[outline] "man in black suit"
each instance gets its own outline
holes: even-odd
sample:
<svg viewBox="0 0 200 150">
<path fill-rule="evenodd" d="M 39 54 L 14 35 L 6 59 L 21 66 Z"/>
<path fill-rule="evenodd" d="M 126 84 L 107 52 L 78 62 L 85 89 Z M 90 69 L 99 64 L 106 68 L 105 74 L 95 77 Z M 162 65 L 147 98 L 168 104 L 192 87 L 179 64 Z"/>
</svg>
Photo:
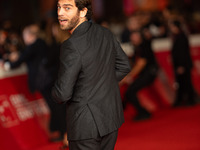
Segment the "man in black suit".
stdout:
<svg viewBox="0 0 200 150">
<path fill-rule="evenodd" d="M 116 142 L 118 129 L 124 121 L 123 111 L 119 89 L 118 83 L 130 70 L 129 62 L 126 55 L 123 51 L 111 32 L 107 29 L 101 26 L 88 21 L 91 17 L 91 0 L 85 0 L 77 1 L 75 0 L 58 0 L 58 19 L 62 30 L 67 30 L 71 33 L 71 37 L 68 40 L 64 41 L 61 47 L 60 62 L 60 69 L 58 78 L 52 90 L 52 93 L 58 103 L 66 103 L 67 117 L 67 132 L 69 143 L 69 150 L 113 150 Z"/>
<path fill-rule="evenodd" d="M 176 106 L 187 105 L 194 105 L 195 103 L 195 91 L 193 85 L 192 86 L 191 72 L 193 65 L 193 64 L 190 53 L 190 48 L 189 41 L 187 36 L 183 31 L 181 22 L 177 20 L 174 20 L 169 23 L 169 27 L 171 31 L 172 35 L 172 42 L 173 40 L 171 53 L 172 59 L 174 72 L 176 84 L 176 97 L 173 105 L 176 107 Z"/>
<path fill-rule="evenodd" d="M 39 33 L 40 30 L 38 25 L 36 24 L 32 24 L 27 26 L 23 29 L 23 30 L 22 34 L 24 43 L 25 44 L 25 48 L 16 59 L 15 61 L 10 62 L 6 62 L 5 65 L 4 64 L 6 70 L 13 69 L 18 67 L 23 63 L 25 62 L 27 64 L 28 72 L 28 84 L 30 92 L 33 93 L 37 90 L 38 90 L 37 87 L 38 86 L 36 81 L 38 76 L 37 76 L 39 65 L 40 65 L 42 60 L 45 56 L 47 51 L 47 46 L 44 40 L 43 40 L 38 37 Z"/>
</svg>

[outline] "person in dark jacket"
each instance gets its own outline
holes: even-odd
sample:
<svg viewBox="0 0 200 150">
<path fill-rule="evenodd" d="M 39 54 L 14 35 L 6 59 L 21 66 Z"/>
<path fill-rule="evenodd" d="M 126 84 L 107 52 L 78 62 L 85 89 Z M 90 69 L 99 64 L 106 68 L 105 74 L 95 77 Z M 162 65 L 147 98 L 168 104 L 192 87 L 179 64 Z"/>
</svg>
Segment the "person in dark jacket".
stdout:
<svg viewBox="0 0 200 150">
<path fill-rule="evenodd" d="M 39 26 L 35 24 L 32 24 L 24 28 L 23 33 L 23 37 L 24 43 L 26 46 L 24 50 L 22 52 L 17 60 L 13 62 L 9 62 L 5 63 L 5 68 L 8 69 L 13 69 L 19 67 L 22 63 L 26 63 L 27 64 L 28 72 L 28 84 L 30 92 L 34 93 L 37 89 L 38 91 L 38 85 L 36 79 L 37 81 L 38 73 L 38 69 L 43 59 L 46 55 L 47 50 L 47 46 L 44 40 L 38 38 L 39 30 Z"/>
<path fill-rule="evenodd" d="M 175 79 L 176 83 L 175 85 L 176 91 L 176 97 L 174 102 L 174 106 L 187 105 L 191 105 L 195 104 L 195 92 L 192 84 L 191 77 L 191 72 L 193 65 L 190 53 L 190 48 L 189 41 L 187 36 L 183 31 L 181 27 L 181 23 L 177 20 L 174 20 L 169 23 L 169 27 L 171 31 L 172 35 L 172 43 L 173 41 L 171 53 L 173 66 L 174 70 Z"/>
<path fill-rule="evenodd" d="M 69 31 L 71 35 L 70 38 L 62 43 L 60 54 L 60 69 L 58 78 L 52 90 L 52 94 L 57 102 L 66 104 L 67 132 L 69 143 L 69 150 L 113 150 L 117 139 L 118 130 L 124 121 L 123 111 L 118 82 L 123 79 L 130 70 L 129 62 L 127 57 L 120 46 L 119 42 L 115 38 L 111 31 L 103 27 L 88 20 L 91 19 L 91 15 L 92 11 L 91 6 L 91 0 L 83 0 L 79 1 L 75 0 L 58 0 L 58 18 L 61 29 Z"/>
<path fill-rule="evenodd" d="M 12 62 L 9 62 L 5 63 L 5 67 L 9 69 L 13 69 L 20 66 L 22 63 L 26 63 L 27 67 L 28 75 L 28 83 L 29 89 L 31 93 L 40 92 L 43 97 L 47 103 L 50 109 L 50 111 L 49 132 L 50 132 L 49 137 L 51 141 L 63 140 L 64 135 L 66 132 L 66 125 L 65 114 L 66 108 L 54 102 L 51 95 L 51 89 L 57 76 L 58 64 L 57 62 L 59 58 L 59 50 L 55 51 L 55 49 L 49 50 L 49 49 L 45 41 L 39 38 L 39 34 L 40 30 L 39 26 L 36 24 L 32 24 L 25 27 L 22 34 L 25 46 L 25 49 L 20 53 L 19 57 L 16 61 Z M 59 136 L 52 136 L 55 132 L 59 132 Z"/>
<path fill-rule="evenodd" d="M 151 47 L 151 40 L 147 38 L 146 30 L 140 29 L 141 30 L 132 31 L 130 36 L 130 40 L 134 47 L 134 54 L 132 58 L 132 64 L 133 64 L 131 72 L 124 78 L 120 84 L 127 84 L 128 88 L 125 94 L 125 98 L 123 102 L 125 110 L 127 102 L 129 102 L 133 105 L 136 110 L 137 113 L 132 120 L 137 121 L 138 121 L 151 118 L 151 113 L 143 106 L 141 105 L 137 95 L 140 90 L 152 84 L 155 79 L 157 75 L 158 67 L 158 65 Z"/>
</svg>

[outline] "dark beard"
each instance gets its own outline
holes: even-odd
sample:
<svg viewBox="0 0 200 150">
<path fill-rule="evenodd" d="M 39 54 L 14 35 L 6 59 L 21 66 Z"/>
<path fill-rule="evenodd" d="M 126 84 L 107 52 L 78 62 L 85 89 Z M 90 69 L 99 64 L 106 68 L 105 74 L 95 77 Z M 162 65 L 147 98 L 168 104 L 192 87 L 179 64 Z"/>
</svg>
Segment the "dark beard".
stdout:
<svg viewBox="0 0 200 150">
<path fill-rule="evenodd" d="M 79 13 L 77 13 L 76 16 L 74 16 L 70 21 L 69 19 L 69 23 L 67 27 L 63 29 L 69 31 L 75 28 L 79 22 L 80 21 L 79 18 Z"/>
</svg>

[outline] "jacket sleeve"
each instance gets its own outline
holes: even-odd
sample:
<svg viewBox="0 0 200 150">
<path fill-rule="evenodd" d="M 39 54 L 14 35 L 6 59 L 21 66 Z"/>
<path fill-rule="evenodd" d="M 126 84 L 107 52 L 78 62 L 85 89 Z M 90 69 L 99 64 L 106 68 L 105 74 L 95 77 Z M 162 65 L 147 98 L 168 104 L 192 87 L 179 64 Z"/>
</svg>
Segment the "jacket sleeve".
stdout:
<svg viewBox="0 0 200 150">
<path fill-rule="evenodd" d="M 116 40 L 114 40 L 115 50 L 116 50 L 115 61 L 115 68 L 117 80 L 120 81 L 130 72 L 131 68 L 128 58 L 124 51 L 122 49 L 118 41 Z"/>
<path fill-rule="evenodd" d="M 68 101 L 72 98 L 73 90 L 75 84 L 79 74 L 79 72 L 81 68 L 81 57 L 79 53 L 76 49 L 74 49 L 72 45 L 66 42 L 61 46 L 60 61 L 60 66 L 59 70 L 58 77 L 53 88 L 52 89 L 52 95 L 57 102 L 59 103 L 63 103 Z"/>
</svg>

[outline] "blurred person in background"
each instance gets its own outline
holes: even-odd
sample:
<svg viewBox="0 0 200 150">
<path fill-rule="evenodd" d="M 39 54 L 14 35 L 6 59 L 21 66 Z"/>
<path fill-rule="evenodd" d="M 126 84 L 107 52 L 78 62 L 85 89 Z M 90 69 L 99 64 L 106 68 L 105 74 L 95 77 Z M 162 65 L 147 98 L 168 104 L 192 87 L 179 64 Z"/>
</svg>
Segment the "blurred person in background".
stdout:
<svg viewBox="0 0 200 150">
<path fill-rule="evenodd" d="M 0 59 L 3 59 L 3 56 L 6 52 L 6 48 L 5 48 L 7 36 L 7 32 L 3 29 L 0 28 Z"/>
<path fill-rule="evenodd" d="M 51 88 L 53 84 L 56 77 L 57 70 L 57 66 L 56 60 L 51 60 L 48 58 L 50 54 L 49 52 L 49 48 L 44 40 L 40 38 L 40 33 L 41 33 L 39 25 L 35 24 L 32 24 L 27 26 L 23 29 L 22 36 L 25 45 L 25 49 L 17 56 L 16 51 L 16 47 L 13 47 L 12 43 L 13 41 L 8 42 L 8 47 L 10 48 L 11 54 L 8 54 L 7 58 L 8 58 L 4 64 L 5 71 L 6 70 L 8 70 L 13 69 L 19 67 L 22 63 L 26 63 L 27 64 L 28 72 L 28 86 L 31 93 L 38 91 L 40 92 L 46 101 L 50 109 L 50 119 L 49 123 L 50 139 L 52 141 L 59 141 L 63 139 L 64 134 L 66 131 L 65 126 L 62 124 L 66 123 L 61 119 L 60 118 L 65 116 L 64 114 L 60 116 L 61 106 L 57 104 L 52 100 L 51 95 Z M 55 59 L 58 59 L 58 55 L 60 54 L 51 54 L 55 56 Z M 59 49 L 55 52 L 59 51 Z M 52 55 L 51 58 L 53 58 Z M 49 62 L 52 61 L 54 62 Z"/>
<path fill-rule="evenodd" d="M 169 5 L 163 9 L 162 14 L 164 18 L 166 21 L 170 21 L 170 20 L 175 18 L 176 15 L 175 14 L 177 13 L 175 9 L 173 9 L 175 8 L 170 5 Z"/>
<path fill-rule="evenodd" d="M 188 28 L 188 24 L 186 20 L 185 19 L 184 12 L 183 12 L 179 10 L 175 7 L 171 6 L 173 5 L 169 5 L 162 11 L 162 15 L 163 15 L 166 27 L 168 27 L 168 25 L 171 21 L 176 20 L 180 22 L 182 27 L 182 30 L 187 34 L 191 33 L 190 32 Z M 168 35 L 172 34 L 171 33 L 169 28 L 168 31 Z"/>
<path fill-rule="evenodd" d="M 44 41 L 38 38 L 39 30 L 39 26 L 34 24 L 35 25 L 32 25 L 25 27 L 22 34 L 23 34 L 23 37 L 24 43 L 26 46 L 25 48 L 18 58 L 18 59 L 11 61 L 5 63 L 4 66 L 6 70 L 12 69 L 18 67 L 23 63 L 25 62 L 27 64 L 28 70 L 28 81 L 29 89 L 33 94 L 37 89 L 36 81 L 39 65 L 41 62 L 41 61 L 45 56 L 46 51 L 47 49 L 46 45 Z"/>
<path fill-rule="evenodd" d="M 172 43 L 173 41 L 171 52 L 172 59 L 174 71 L 175 78 L 176 84 L 175 82 L 176 97 L 174 102 L 174 106 L 189 105 L 194 105 L 195 103 L 195 92 L 192 83 L 191 76 L 191 72 L 193 65 L 190 53 L 190 48 L 189 41 L 187 36 L 183 31 L 181 22 L 177 20 L 173 20 L 169 22 L 169 28 L 172 34 Z"/>
<path fill-rule="evenodd" d="M 17 33 L 19 32 L 14 31 L 10 31 L 8 34 L 8 36 L 6 40 L 5 46 L 7 51 L 6 52 L 3 56 L 3 60 L 6 61 L 14 62 L 18 60 L 17 59 L 19 58 L 19 56 L 23 50 L 24 49 L 24 45 L 22 40 L 19 34 Z"/>
<path fill-rule="evenodd" d="M 125 27 L 121 35 L 121 42 L 124 43 L 130 42 L 130 37 L 131 31 L 140 29 L 141 26 L 138 20 L 138 16 L 135 14 L 133 14 L 127 18 L 126 21 Z"/>
<path fill-rule="evenodd" d="M 136 110 L 137 112 L 136 116 L 134 116 L 133 120 L 136 121 L 144 120 L 145 119 L 149 119 L 151 116 L 150 112 L 144 107 L 141 105 L 139 100 L 137 96 L 138 92 L 139 91 L 144 88 L 152 84 L 155 79 L 157 75 L 158 67 L 154 54 L 151 47 L 151 37 L 149 31 L 148 33 L 146 28 L 145 30 L 140 30 L 132 31 L 132 32 L 130 36 L 130 40 L 134 47 L 134 54 L 132 58 L 132 69 L 130 73 L 120 82 L 120 85 L 127 84 L 128 88 L 125 94 L 125 98 L 123 101 L 124 109 L 125 109 L 128 102 L 132 104 Z"/>
<path fill-rule="evenodd" d="M 151 14 L 151 19 L 147 25 L 145 26 L 148 26 L 149 30 L 152 35 L 153 40 L 154 39 L 159 38 L 164 38 L 168 36 L 167 34 L 168 34 L 167 28 L 168 29 L 165 23 L 165 19 L 163 18 L 163 14 L 160 12 L 155 12 Z"/>
<path fill-rule="evenodd" d="M 136 12 L 127 18 L 126 24 L 124 29 L 121 35 L 121 42 L 124 43 L 130 42 L 130 37 L 131 31 L 138 30 L 142 27 L 148 28 L 148 29 L 152 36 L 152 38 L 157 38 L 166 37 L 167 35 L 167 29 L 163 20 L 162 15 L 161 13 L 155 12 L 153 13 L 149 11 L 139 11 L 137 12 Z"/>
</svg>

